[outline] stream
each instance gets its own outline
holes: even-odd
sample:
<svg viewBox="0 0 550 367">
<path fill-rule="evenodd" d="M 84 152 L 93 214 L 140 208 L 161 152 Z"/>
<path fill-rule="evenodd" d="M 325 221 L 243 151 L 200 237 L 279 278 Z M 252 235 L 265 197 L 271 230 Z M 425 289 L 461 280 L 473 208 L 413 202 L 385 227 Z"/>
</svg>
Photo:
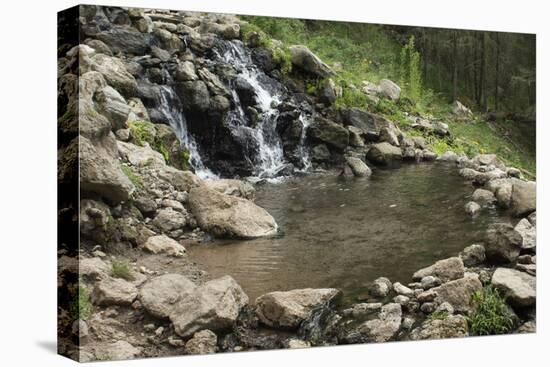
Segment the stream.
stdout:
<svg viewBox="0 0 550 367">
<path fill-rule="evenodd" d="M 253 301 L 257 297 L 267 292 L 300 288 L 314 288 L 335 287 L 344 291 L 343 303 L 352 303 L 365 292 L 368 283 L 381 276 L 408 284 L 415 271 L 441 259 L 457 255 L 464 247 L 482 240 L 486 229 L 490 223 L 510 220 L 495 208 L 487 208 L 475 219 L 464 212 L 464 206 L 473 190 L 458 174 L 456 167 L 442 163 L 423 163 L 403 166 L 399 169 L 375 170 L 371 178 L 346 180 L 334 174 L 310 175 L 285 179 L 279 183 L 269 183 L 257 187 L 256 203 L 270 212 L 280 226 L 281 234 L 278 238 L 265 238 L 246 241 L 232 240 L 214 240 L 208 243 L 192 246 L 188 249 L 190 258 L 215 277 L 228 274 L 234 277 Z"/>
</svg>

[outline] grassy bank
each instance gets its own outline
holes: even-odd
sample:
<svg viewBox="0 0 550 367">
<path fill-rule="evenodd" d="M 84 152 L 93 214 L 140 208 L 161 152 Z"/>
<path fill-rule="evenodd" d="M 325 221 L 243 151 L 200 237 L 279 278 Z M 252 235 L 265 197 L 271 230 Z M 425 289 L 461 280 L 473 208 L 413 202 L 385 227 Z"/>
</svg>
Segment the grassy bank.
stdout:
<svg viewBox="0 0 550 367">
<path fill-rule="evenodd" d="M 470 122 L 457 121 L 450 109 L 450 97 L 425 87 L 420 77 L 419 54 L 414 44 L 414 39 L 407 45 L 400 45 L 385 28 L 379 25 L 277 18 L 242 16 L 249 24 L 243 27 L 243 32 L 262 31 L 269 38 L 280 40 L 285 47 L 294 44 L 304 44 L 337 72 L 333 80 L 343 88 L 343 95 L 335 103 L 335 107 L 360 107 L 384 115 L 407 130 L 407 123 L 404 113 L 419 114 L 423 116 L 431 116 L 447 123 L 454 138 L 453 141 L 425 135 L 434 150 L 438 153 L 450 150 L 471 156 L 481 153 L 496 153 L 509 165 L 522 169 L 527 177 L 534 178 L 536 174 L 534 129 L 524 127 L 521 123 L 509 121 L 491 122 L 485 121 L 479 113 L 474 112 L 474 118 Z M 369 104 L 367 98 L 359 89 L 363 81 L 377 82 L 384 78 L 394 80 L 402 87 L 404 99 L 408 102 L 394 105 L 382 100 L 378 105 Z"/>
</svg>

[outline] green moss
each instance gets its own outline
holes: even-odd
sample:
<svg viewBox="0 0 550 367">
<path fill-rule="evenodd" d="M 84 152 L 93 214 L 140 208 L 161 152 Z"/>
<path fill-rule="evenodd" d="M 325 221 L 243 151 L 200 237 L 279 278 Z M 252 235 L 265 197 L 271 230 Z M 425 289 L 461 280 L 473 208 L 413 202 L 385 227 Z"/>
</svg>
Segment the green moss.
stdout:
<svg viewBox="0 0 550 367">
<path fill-rule="evenodd" d="M 154 149 L 157 151 L 162 155 L 166 163 L 169 164 L 170 162 L 170 155 L 168 150 L 160 140 L 157 139 L 155 140 Z"/>
<path fill-rule="evenodd" d="M 143 186 L 143 182 L 141 178 L 135 174 L 134 174 L 132 170 L 129 166 L 125 165 L 121 165 L 121 169 L 122 171 L 128 178 L 136 188 L 142 188 Z"/>
<path fill-rule="evenodd" d="M 126 280 L 131 281 L 135 280 L 135 277 L 128 262 L 123 260 L 119 261 L 113 261 L 112 266 L 112 276 L 116 278 L 121 278 Z"/>
<path fill-rule="evenodd" d="M 180 154 L 181 154 L 181 166 L 182 170 L 189 170 L 190 168 L 190 162 L 189 164 L 190 157 L 190 153 L 188 150 L 184 149 L 183 149 Z"/>
<path fill-rule="evenodd" d="M 86 289 L 82 286 L 78 286 L 73 293 L 71 297 L 71 301 L 69 307 L 69 313 L 74 321 L 78 319 L 86 320 L 90 317 L 93 309 L 93 307 L 90 301 L 89 296 Z"/>
<path fill-rule="evenodd" d="M 428 316 L 429 321 L 430 320 L 442 320 L 446 319 L 449 315 L 450 314 L 446 311 L 436 311 L 432 313 Z"/>
<path fill-rule="evenodd" d="M 274 47 L 273 49 L 272 47 L 273 57 L 274 61 L 279 65 L 279 68 L 283 74 L 284 75 L 286 75 L 290 73 L 292 69 L 292 65 L 290 53 L 287 48 Z"/>
<path fill-rule="evenodd" d="M 93 108 L 89 107 L 91 108 L 88 108 L 85 112 L 88 117 L 92 118 L 96 118 L 98 115 L 97 110 L 96 112 Z"/>
<path fill-rule="evenodd" d="M 144 146 L 147 142 L 150 146 L 154 146 L 156 131 L 154 126 L 151 122 L 145 121 L 128 121 L 128 127 L 130 131 L 130 137 L 137 145 Z"/>
<path fill-rule="evenodd" d="M 469 331 L 471 335 L 489 335 L 504 334 L 510 332 L 513 328 L 515 323 L 513 314 L 504 300 L 492 286 L 487 286 L 481 291 L 475 292 L 472 297 L 472 301 L 474 308 L 468 316 Z"/>
</svg>

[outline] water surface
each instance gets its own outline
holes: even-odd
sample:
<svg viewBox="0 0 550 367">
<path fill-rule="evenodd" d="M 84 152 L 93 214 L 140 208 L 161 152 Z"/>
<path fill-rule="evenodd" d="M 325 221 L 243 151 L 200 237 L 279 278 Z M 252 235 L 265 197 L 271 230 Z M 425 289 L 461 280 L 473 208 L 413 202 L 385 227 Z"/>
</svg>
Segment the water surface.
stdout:
<svg viewBox="0 0 550 367">
<path fill-rule="evenodd" d="M 481 240 L 489 223 L 506 220 L 495 208 L 487 209 L 474 220 L 466 214 L 463 208 L 474 189 L 458 175 L 456 167 L 438 163 L 405 165 L 393 170 L 376 170 L 370 179 L 345 180 L 335 175 L 316 175 L 288 179 L 281 183 L 258 186 L 256 203 L 272 213 L 282 231 L 281 237 L 246 241 L 216 241 L 191 247 L 189 251 L 191 258 L 216 277 L 228 274 L 234 277 L 253 301 L 257 296 L 272 291 L 311 287 L 335 287 L 344 291 L 344 301 L 352 301 L 365 291 L 365 285 L 379 276 L 386 276 L 393 281 L 410 282 L 413 272 L 440 259 L 455 255 L 467 246 Z"/>
</svg>

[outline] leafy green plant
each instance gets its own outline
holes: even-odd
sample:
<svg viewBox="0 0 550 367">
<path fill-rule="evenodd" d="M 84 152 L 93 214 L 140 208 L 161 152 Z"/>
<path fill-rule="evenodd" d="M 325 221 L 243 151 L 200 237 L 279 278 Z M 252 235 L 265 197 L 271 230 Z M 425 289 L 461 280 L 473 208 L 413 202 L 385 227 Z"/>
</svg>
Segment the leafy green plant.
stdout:
<svg viewBox="0 0 550 367">
<path fill-rule="evenodd" d="M 183 149 L 180 154 L 181 154 L 181 166 L 182 170 L 188 170 L 190 169 L 190 165 L 189 161 L 191 157 L 190 154 L 190 153 L 187 149 Z"/>
<path fill-rule="evenodd" d="M 361 91 L 357 89 L 347 88 L 343 88 L 341 96 L 337 97 L 334 103 L 334 107 L 338 108 L 345 107 L 349 108 L 352 107 L 366 108 L 369 102 L 368 97 Z"/>
<path fill-rule="evenodd" d="M 292 69 L 292 65 L 291 58 L 290 54 L 287 48 L 274 47 L 272 50 L 273 54 L 273 58 L 275 62 L 279 65 L 281 72 L 285 75 L 289 74 Z"/>
<path fill-rule="evenodd" d="M 470 334 L 475 335 L 487 335 L 504 334 L 510 332 L 514 326 L 514 315 L 503 298 L 499 295 L 498 291 L 491 286 L 487 286 L 481 291 L 475 292 L 472 297 L 472 301 L 474 308 L 472 312 L 468 315 L 468 321 Z"/>
<path fill-rule="evenodd" d="M 170 163 L 170 155 L 168 150 L 163 143 L 159 139 L 155 139 L 154 148 L 157 151 L 162 155 L 164 159 L 167 164 Z"/>
<path fill-rule="evenodd" d="M 411 36 L 407 44 L 401 49 L 400 56 L 399 70 L 401 87 L 405 90 L 410 99 L 415 102 L 419 100 L 421 96 L 422 82 L 420 67 L 420 53 L 415 48 L 415 40 L 414 36 Z"/>
<path fill-rule="evenodd" d="M 69 307 L 69 313 L 74 320 L 78 319 L 87 320 L 91 315 L 93 307 L 90 301 L 89 296 L 86 289 L 82 286 L 78 286 L 74 291 L 72 295 L 71 300 Z"/>
<path fill-rule="evenodd" d="M 121 261 L 113 261 L 112 266 L 112 276 L 117 278 L 121 278 L 130 281 L 135 280 L 135 277 L 128 262 L 123 260 L 119 260 Z"/>
</svg>

